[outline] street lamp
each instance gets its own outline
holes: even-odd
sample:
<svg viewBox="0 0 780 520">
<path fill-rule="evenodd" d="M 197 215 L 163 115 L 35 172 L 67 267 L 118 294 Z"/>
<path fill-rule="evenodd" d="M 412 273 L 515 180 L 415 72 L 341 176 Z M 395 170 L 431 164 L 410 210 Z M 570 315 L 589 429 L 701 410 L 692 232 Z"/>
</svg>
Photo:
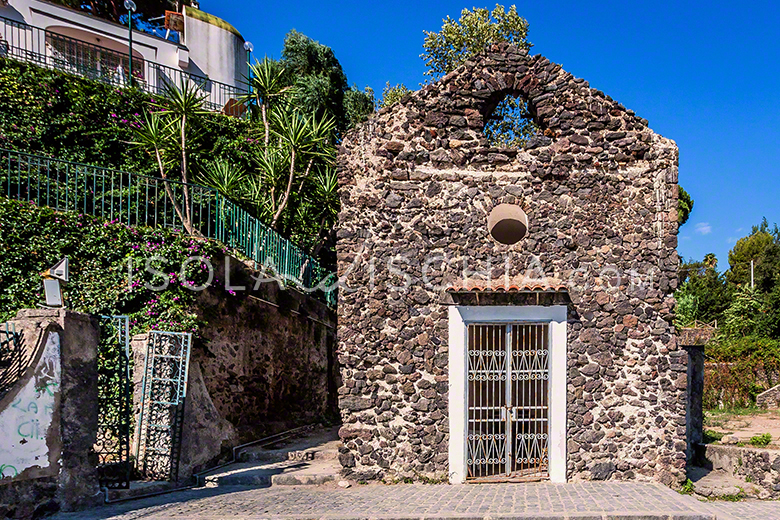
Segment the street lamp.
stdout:
<svg viewBox="0 0 780 520">
<path fill-rule="evenodd" d="M 129 39 L 129 83 L 132 87 L 134 82 L 133 75 L 133 61 L 132 38 L 132 15 L 136 10 L 136 3 L 132 0 L 124 0 L 124 6 L 128 13 Z"/>
<path fill-rule="evenodd" d="M 248 55 L 247 62 L 248 60 L 248 79 L 252 80 L 251 79 L 251 73 L 252 75 L 251 66 L 251 51 L 252 53 L 254 47 L 252 43 L 248 41 L 245 41 L 244 45 L 244 49 L 247 51 Z"/>
</svg>

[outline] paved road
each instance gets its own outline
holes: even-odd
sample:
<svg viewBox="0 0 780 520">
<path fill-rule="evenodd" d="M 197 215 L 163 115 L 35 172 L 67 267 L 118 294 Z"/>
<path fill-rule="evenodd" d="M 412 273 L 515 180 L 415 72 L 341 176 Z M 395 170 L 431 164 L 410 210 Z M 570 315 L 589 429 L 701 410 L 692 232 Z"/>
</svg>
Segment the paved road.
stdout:
<svg viewBox="0 0 780 520">
<path fill-rule="evenodd" d="M 104 506 L 85 512 L 55 515 L 56 520 L 66 520 L 204 519 L 256 520 L 263 519 L 426 519 L 437 518 L 486 519 L 513 518 L 598 520 L 607 519 L 658 520 L 780 520 L 780 502 L 701 502 L 656 484 L 605 482 L 584 482 L 565 484 L 494 484 L 450 486 L 446 485 L 377 485 L 357 486 L 349 489 L 323 488 L 313 486 L 257 488 L 225 487 L 188 490 L 150 498 Z"/>
</svg>

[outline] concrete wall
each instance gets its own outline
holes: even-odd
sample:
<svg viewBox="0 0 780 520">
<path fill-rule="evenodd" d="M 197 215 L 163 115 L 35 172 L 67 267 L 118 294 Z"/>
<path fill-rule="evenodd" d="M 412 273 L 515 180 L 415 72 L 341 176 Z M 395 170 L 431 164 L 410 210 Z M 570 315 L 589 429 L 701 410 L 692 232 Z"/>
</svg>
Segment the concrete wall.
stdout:
<svg viewBox="0 0 780 520">
<path fill-rule="evenodd" d="M 13 322 L 31 354 L 28 369 L 0 402 L 0 463 L 3 467 L 3 478 L 0 482 L 0 512 L 11 518 L 24 518 L 59 509 L 68 511 L 91 505 L 100 500 L 96 468 L 97 461 L 92 449 L 96 439 L 97 423 L 97 360 L 98 326 L 90 316 L 66 311 L 29 309 L 20 311 Z"/>
<path fill-rule="evenodd" d="M 247 52 L 243 47 L 245 40 L 237 30 L 227 22 L 207 13 L 185 5 L 185 41 L 190 52 L 190 70 L 195 73 L 199 70 L 210 79 L 231 85 L 239 85 L 247 75 L 248 71 L 247 62 Z"/>
</svg>

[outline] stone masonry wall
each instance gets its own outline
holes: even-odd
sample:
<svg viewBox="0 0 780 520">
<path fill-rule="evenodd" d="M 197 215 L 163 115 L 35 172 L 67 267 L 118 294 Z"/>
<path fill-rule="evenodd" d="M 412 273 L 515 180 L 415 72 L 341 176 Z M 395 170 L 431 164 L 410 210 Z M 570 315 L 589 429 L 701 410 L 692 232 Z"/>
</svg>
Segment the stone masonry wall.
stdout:
<svg viewBox="0 0 780 520">
<path fill-rule="evenodd" d="M 504 44 L 380 112 L 344 137 L 338 157 L 342 207 L 338 232 L 339 273 L 346 285 L 340 291 L 338 352 L 343 384 L 338 390 L 343 421 L 341 463 L 354 478 L 421 475 L 446 478 L 448 470 L 448 305 L 460 302 L 447 288 L 465 285 L 522 285 L 535 280 L 544 286 L 555 280 L 566 286 L 568 306 L 568 479 L 658 479 L 669 484 L 684 480 L 686 457 L 686 354 L 677 344 L 672 322 L 677 261 L 677 146 L 653 132 L 639 116 L 546 59 Z M 490 148 L 482 132 L 486 119 L 507 94 L 524 98 L 542 133 L 520 149 Z M 490 210 L 499 203 L 520 204 L 530 220 L 529 236 L 512 246 L 501 245 L 490 238 L 486 223 Z M 485 293 L 469 304 L 520 304 L 535 297 L 508 292 L 497 300 Z"/>
<path fill-rule="evenodd" d="M 780 385 L 777 385 L 761 393 L 756 396 L 756 405 L 761 408 L 773 409 L 780 408 Z"/>
<path fill-rule="evenodd" d="M 213 285 L 199 294 L 196 311 L 203 324 L 192 346 L 184 418 L 179 476 L 182 480 L 219 462 L 231 453 L 231 447 L 301 425 L 336 419 L 338 413 L 335 400 L 338 376 L 335 360 L 335 314 L 324 303 L 293 289 L 284 290 L 268 278 L 258 285 L 254 277 L 259 274 L 231 256 L 227 262 L 216 263 Z M 147 335 L 133 337 L 134 367 L 134 411 L 139 413 L 144 361 L 146 353 Z M 230 277 L 225 276 L 225 266 L 229 266 Z"/>
<path fill-rule="evenodd" d="M 697 447 L 698 465 L 715 470 L 723 470 L 730 474 L 744 478 L 749 482 L 764 489 L 766 496 L 761 498 L 771 498 L 776 499 L 780 498 L 780 450 L 763 449 L 748 447 L 725 446 L 709 444 L 702 444 Z"/>
</svg>

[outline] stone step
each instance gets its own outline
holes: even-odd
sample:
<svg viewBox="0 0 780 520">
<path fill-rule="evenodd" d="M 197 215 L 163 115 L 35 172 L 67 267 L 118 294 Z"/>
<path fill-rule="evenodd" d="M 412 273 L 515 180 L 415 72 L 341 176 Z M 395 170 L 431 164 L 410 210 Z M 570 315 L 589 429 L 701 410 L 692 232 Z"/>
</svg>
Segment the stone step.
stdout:
<svg viewBox="0 0 780 520">
<path fill-rule="evenodd" d="M 198 484 L 207 487 L 236 486 L 265 487 L 291 485 L 319 485 L 334 481 L 339 479 L 340 466 L 335 459 L 327 459 L 313 458 L 305 460 L 288 460 L 277 462 L 252 461 L 235 463 L 203 476 Z"/>
<path fill-rule="evenodd" d="M 727 499 L 734 500 L 740 497 L 766 499 L 770 497 L 770 493 L 759 486 L 748 482 L 723 470 L 714 470 L 693 466 L 688 468 L 688 475 L 693 483 L 693 494 L 706 499 Z"/>
<path fill-rule="evenodd" d="M 178 483 L 159 481 L 131 481 L 129 489 L 108 489 L 108 497 L 109 501 L 114 501 L 127 499 L 150 494 L 173 490 L 184 486 Z"/>
<path fill-rule="evenodd" d="M 314 431 L 309 434 L 267 447 L 261 446 L 250 446 L 242 450 L 237 456 L 238 462 L 266 462 L 270 463 L 288 461 L 334 460 L 338 459 L 338 448 L 341 444 L 338 434 L 338 427 L 330 427 Z"/>
<path fill-rule="evenodd" d="M 286 460 L 296 461 L 319 460 L 337 460 L 339 453 L 337 449 L 313 449 L 311 450 L 299 450 L 287 452 Z"/>
<path fill-rule="evenodd" d="M 280 451 L 254 451 L 240 452 L 237 457 L 239 462 L 281 462 L 286 460 L 293 461 L 328 460 L 338 460 L 338 449 L 312 449 L 310 450 Z"/>
</svg>

